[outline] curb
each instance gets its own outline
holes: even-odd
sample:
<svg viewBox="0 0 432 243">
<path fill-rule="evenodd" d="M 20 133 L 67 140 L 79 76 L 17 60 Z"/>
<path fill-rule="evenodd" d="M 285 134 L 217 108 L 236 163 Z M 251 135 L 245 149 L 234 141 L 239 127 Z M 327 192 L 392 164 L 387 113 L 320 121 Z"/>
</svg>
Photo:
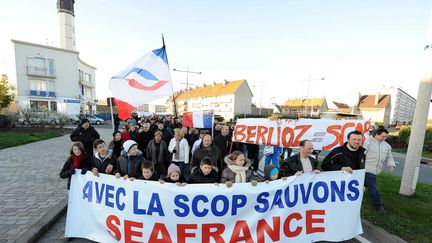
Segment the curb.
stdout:
<svg viewBox="0 0 432 243">
<path fill-rule="evenodd" d="M 362 219 L 362 224 L 364 233 L 362 234 L 364 238 L 373 242 L 385 243 L 389 242 L 396 243 L 406 243 L 408 242 L 404 240 L 395 235 L 394 235 L 379 227 L 364 219 Z"/>
<path fill-rule="evenodd" d="M 22 235 L 15 241 L 20 242 L 36 242 L 43 234 L 47 232 L 52 225 L 66 213 L 67 206 L 68 200 L 67 202 L 67 198 L 65 198 L 52 208 L 51 208 L 47 214 L 32 226 Z"/>
</svg>

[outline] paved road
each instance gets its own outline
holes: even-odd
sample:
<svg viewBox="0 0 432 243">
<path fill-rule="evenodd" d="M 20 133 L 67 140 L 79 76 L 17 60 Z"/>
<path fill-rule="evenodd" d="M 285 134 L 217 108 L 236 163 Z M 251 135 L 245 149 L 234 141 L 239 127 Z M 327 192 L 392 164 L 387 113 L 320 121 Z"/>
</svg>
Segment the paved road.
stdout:
<svg viewBox="0 0 432 243">
<path fill-rule="evenodd" d="M 59 179 L 59 173 L 68 156 L 71 144 L 70 137 L 67 135 L 65 136 L 0 150 L 0 242 L 12 242 L 16 240 L 48 213 L 53 207 L 66 198 L 67 194 L 66 186 L 67 180 Z M 110 129 L 98 129 L 103 139 L 111 139 L 112 134 Z"/>
</svg>

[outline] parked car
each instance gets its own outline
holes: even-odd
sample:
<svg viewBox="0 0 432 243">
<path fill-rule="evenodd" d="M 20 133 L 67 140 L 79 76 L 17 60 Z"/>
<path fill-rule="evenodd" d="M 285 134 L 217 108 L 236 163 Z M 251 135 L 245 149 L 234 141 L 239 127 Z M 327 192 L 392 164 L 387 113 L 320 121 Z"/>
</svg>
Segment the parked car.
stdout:
<svg viewBox="0 0 432 243">
<path fill-rule="evenodd" d="M 93 115 L 89 114 L 85 114 L 84 117 L 85 118 L 87 118 L 90 122 L 92 124 L 101 125 L 99 124 L 104 124 L 105 120 L 102 119 Z"/>
</svg>

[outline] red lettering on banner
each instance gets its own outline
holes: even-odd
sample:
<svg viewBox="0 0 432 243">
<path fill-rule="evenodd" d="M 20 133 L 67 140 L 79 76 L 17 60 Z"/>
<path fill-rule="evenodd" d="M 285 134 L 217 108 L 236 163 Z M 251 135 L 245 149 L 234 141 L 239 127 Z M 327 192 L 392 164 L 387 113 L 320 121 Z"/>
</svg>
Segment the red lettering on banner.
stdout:
<svg viewBox="0 0 432 243">
<path fill-rule="evenodd" d="M 243 132 L 245 131 L 246 127 L 246 125 L 236 125 L 234 129 L 234 141 L 241 141 L 245 139 L 246 137 L 246 136 Z M 242 138 L 238 138 L 239 135 Z"/>
<path fill-rule="evenodd" d="M 113 215 L 109 215 L 106 220 L 106 224 L 109 230 L 107 230 L 110 235 L 115 239 L 118 241 L 120 241 L 121 237 L 121 233 L 119 228 L 117 227 L 120 227 L 120 221 L 118 217 Z M 116 224 L 113 224 L 113 220 L 114 222 Z"/>
<path fill-rule="evenodd" d="M 280 217 L 273 217 L 273 230 L 269 225 L 264 218 L 258 221 L 257 228 L 257 239 L 258 243 L 265 243 L 265 236 L 264 232 L 266 232 L 269 237 L 270 237 L 272 241 L 279 241 L 280 239 Z"/>
<path fill-rule="evenodd" d="M 157 243 L 171 243 L 173 242 L 167 229 L 164 224 L 160 223 L 155 223 L 152 232 L 148 241 L 148 242 Z M 162 237 L 161 239 L 158 239 L 158 236 L 160 232 Z"/>
<path fill-rule="evenodd" d="M 329 133 L 335 136 L 335 140 L 330 144 L 325 146 L 323 146 L 322 150 L 328 150 L 332 148 L 336 145 L 340 143 L 340 134 L 339 132 L 341 128 L 341 125 L 334 125 L 327 127 L 327 133 Z M 342 141 L 343 143 L 343 139 L 342 137 Z"/>
<path fill-rule="evenodd" d="M 240 221 L 237 221 L 234 227 L 233 234 L 232 232 L 231 238 L 229 242 L 232 243 L 241 241 L 245 241 L 247 243 L 253 243 L 253 241 L 251 233 L 248 226 L 247 222 L 243 220 L 238 220 Z M 240 233 L 243 232 L 243 236 L 240 236 Z"/>
<path fill-rule="evenodd" d="M 344 144 L 345 130 L 350 127 L 354 127 L 355 125 L 355 123 L 347 123 L 343 125 L 341 131 L 339 142 L 339 145 L 342 146 Z"/>
<path fill-rule="evenodd" d="M 267 138 L 267 142 L 268 144 L 266 145 L 273 146 L 277 146 L 276 144 L 272 144 L 272 138 L 274 130 L 274 127 L 270 127 L 269 130 Z"/>
<path fill-rule="evenodd" d="M 325 210 L 307 210 L 306 213 L 306 234 L 310 234 L 314 233 L 325 232 L 325 228 L 323 227 L 313 227 L 313 224 L 324 224 L 324 218 L 315 218 L 312 216 L 317 215 L 325 215 Z"/>
<path fill-rule="evenodd" d="M 215 243 L 216 242 L 225 242 L 221 235 L 222 235 L 225 230 L 225 225 L 223 224 L 217 223 L 219 224 L 203 224 L 202 227 L 202 242 L 205 243 L 213 242 L 214 241 L 210 241 L 211 238 L 213 238 Z M 212 232 L 211 229 L 216 229 L 216 230 Z"/>
<path fill-rule="evenodd" d="M 291 221 L 294 219 L 295 219 L 298 221 L 302 219 L 302 216 L 298 213 L 291 213 L 286 219 L 283 227 L 284 233 L 286 237 L 291 238 L 298 236 L 301 232 L 302 231 L 302 227 L 298 226 L 294 231 L 291 231 L 290 226 Z"/>
<path fill-rule="evenodd" d="M 125 233 L 124 231 L 125 237 L 125 242 L 130 243 L 139 243 L 139 241 L 136 241 L 132 240 L 132 238 L 133 236 L 138 237 L 142 237 L 142 232 L 132 230 L 133 227 L 138 228 L 143 228 L 143 223 L 138 222 L 134 221 L 124 220 L 124 227 Z"/>
<path fill-rule="evenodd" d="M 253 144 L 256 142 L 252 140 L 251 139 L 255 138 L 256 132 L 257 127 L 255 126 L 248 126 L 247 129 L 247 137 L 245 143 L 249 143 Z"/>
<path fill-rule="evenodd" d="M 286 147 L 291 147 L 294 139 L 294 130 L 290 127 L 285 127 L 282 132 L 282 143 L 283 147 L 288 148 Z M 287 140 L 287 137 L 289 133 L 289 140 Z"/>
<path fill-rule="evenodd" d="M 197 224 L 180 224 L 178 225 L 177 226 L 177 237 L 178 243 L 186 243 L 186 238 L 195 238 L 197 234 L 193 233 L 189 233 L 185 231 L 188 229 L 197 229 Z"/>
<path fill-rule="evenodd" d="M 299 134 L 296 137 L 293 144 L 291 145 L 294 146 L 298 146 L 300 145 L 300 141 L 302 137 L 312 126 L 313 125 L 299 125 L 294 128 L 294 130 L 296 130 L 300 129 L 301 130 Z"/>
<path fill-rule="evenodd" d="M 260 140 L 261 140 L 261 144 L 266 144 L 265 135 L 268 131 L 268 128 L 264 126 L 258 126 L 257 133 L 257 138 L 256 140 L 257 142 L 258 145 Z"/>
</svg>

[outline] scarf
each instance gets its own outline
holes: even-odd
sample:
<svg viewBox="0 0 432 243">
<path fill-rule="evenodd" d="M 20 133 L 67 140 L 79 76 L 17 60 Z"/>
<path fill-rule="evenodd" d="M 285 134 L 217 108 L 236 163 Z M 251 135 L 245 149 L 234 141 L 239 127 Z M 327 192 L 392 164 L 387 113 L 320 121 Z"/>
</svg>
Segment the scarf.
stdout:
<svg viewBox="0 0 432 243">
<path fill-rule="evenodd" d="M 159 163 L 157 162 L 164 162 L 165 158 L 165 154 L 166 146 L 165 147 L 162 143 L 162 140 L 160 143 L 156 143 L 155 140 L 153 140 L 149 143 L 152 143 L 150 148 L 151 148 L 150 152 L 152 161 L 155 165 Z M 159 154 L 157 154 L 157 150 L 159 150 Z"/>
<path fill-rule="evenodd" d="M 230 165 L 228 165 L 228 168 L 234 172 L 236 174 L 235 179 L 235 183 L 245 183 L 247 179 L 246 176 L 246 172 L 249 168 L 244 166 Z"/>
<path fill-rule="evenodd" d="M 174 155 L 174 160 L 179 160 L 179 147 L 180 149 L 179 144 L 180 140 L 176 139 L 175 142 L 176 140 L 176 144 L 175 149 L 176 151 Z"/>
<path fill-rule="evenodd" d="M 75 169 L 79 168 L 80 164 L 82 161 L 84 157 L 84 155 L 82 154 L 78 156 L 73 155 L 72 157 L 73 161 L 73 168 Z"/>
</svg>

